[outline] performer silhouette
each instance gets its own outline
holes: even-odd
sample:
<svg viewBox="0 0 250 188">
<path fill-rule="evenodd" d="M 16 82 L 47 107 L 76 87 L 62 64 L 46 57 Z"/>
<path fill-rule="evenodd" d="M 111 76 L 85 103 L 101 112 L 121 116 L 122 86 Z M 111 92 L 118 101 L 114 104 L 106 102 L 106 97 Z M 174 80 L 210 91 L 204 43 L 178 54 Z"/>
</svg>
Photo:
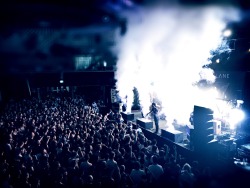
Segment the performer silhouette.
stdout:
<svg viewBox="0 0 250 188">
<path fill-rule="evenodd" d="M 156 103 L 153 102 L 151 106 L 151 110 L 150 111 L 146 116 L 150 114 L 153 116 L 155 127 L 156 128 L 155 133 L 158 133 L 159 129 L 159 113 L 158 115 L 159 110 L 158 105 L 157 107 Z"/>
</svg>

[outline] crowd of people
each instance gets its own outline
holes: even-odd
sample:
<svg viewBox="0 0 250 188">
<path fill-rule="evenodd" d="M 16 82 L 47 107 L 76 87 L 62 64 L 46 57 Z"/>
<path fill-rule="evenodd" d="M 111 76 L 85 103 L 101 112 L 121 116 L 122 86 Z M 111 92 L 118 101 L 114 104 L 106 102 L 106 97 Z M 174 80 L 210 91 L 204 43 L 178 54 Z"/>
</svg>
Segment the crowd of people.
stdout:
<svg viewBox="0 0 250 188">
<path fill-rule="evenodd" d="M 128 122 L 124 121 L 120 113 L 112 110 L 107 113 L 102 114 L 95 106 L 87 104 L 81 96 L 69 97 L 48 96 L 43 99 L 32 98 L 9 102 L 1 113 L 0 120 L 0 152 L 0 186 L 4 188 L 39 188 L 60 187 L 64 188 L 93 187 L 99 188 L 104 187 L 127 188 L 152 187 L 174 187 L 179 188 L 190 187 L 220 187 L 221 183 L 213 174 L 209 166 L 201 167 L 198 161 L 189 161 L 179 155 L 176 147 L 171 147 L 165 144 L 160 147 L 156 139 L 149 140 L 137 125 L 130 121 Z"/>
</svg>

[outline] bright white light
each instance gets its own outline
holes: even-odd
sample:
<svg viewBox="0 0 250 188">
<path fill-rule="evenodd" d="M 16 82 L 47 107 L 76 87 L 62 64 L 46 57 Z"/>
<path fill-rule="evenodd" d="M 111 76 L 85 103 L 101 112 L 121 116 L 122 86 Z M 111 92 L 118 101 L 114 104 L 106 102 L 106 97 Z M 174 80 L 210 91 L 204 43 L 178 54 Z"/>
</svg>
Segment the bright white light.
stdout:
<svg viewBox="0 0 250 188">
<path fill-rule="evenodd" d="M 220 59 L 216 59 L 216 63 L 220 63 Z"/>
<path fill-rule="evenodd" d="M 128 23 L 126 34 L 122 36 L 118 33 L 117 45 L 113 52 L 117 55 L 118 53 L 117 70 L 115 73 L 116 83 L 116 88 L 120 91 L 121 97 L 128 96 L 132 106 L 133 96 L 129 93 L 135 86 L 138 90 L 143 113 L 148 113 L 151 101 L 150 96 L 156 96 L 162 103 L 169 123 L 171 120 L 175 119 L 184 124 L 189 122 L 190 113 L 193 111 L 194 104 L 200 103 L 212 106 L 215 100 L 214 95 L 209 97 L 209 92 L 202 91 L 193 84 L 201 80 L 200 73 L 203 69 L 203 66 L 211 63 L 208 59 L 211 55 L 211 50 L 216 49 L 219 45 L 222 50 L 228 48 L 227 44 L 221 45 L 223 39 L 221 35 L 227 24 L 225 18 L 229 21 L 234 20 L 237 10 L 226 7 L 181 7 L 180 5 L 172 6 L 163 6 L 152 9 L 142 7 L 141 12 L 131 13 L 127 16 Z M 211 70 L 210 73 L 202 75 L 204 80 L 216 80 Z M 154 83 L 153 92 L 151 85 L 152 81 Z"/>
<path fill-rule="evenodd" d="M 232 31 L 229 29 L 228 29 L 224 31 L 223 34 L 224 37 L 228 37 L 232 35 Z"/>
<path fill-rule="evenodd" d="M 245 102 L 242 100 L 237 100 L 237 103 L 242 104 Z"/>
<path fill-rule="evenodd" d="M 107 66 L 107 62 L 105 60 L 103 63 L 104 68 L 105 67 Z"/>
<path fill-rule="evenodd" d="M 62 84 L 63 82 L 64 84 L 64 80 L 61 79 L 59 82 Z"/>
<path fill-rule="evenodd" d="M 244 120 L 245 116 L 245 114 L 242 110 L 238 109 L 234 108 L 236 109 L 232 109 L 230 113 L 229 121 L 230 125 L 230 129 L 235 129 L 235 125 L 236 127 L 238 123 Z"/>
</svg>

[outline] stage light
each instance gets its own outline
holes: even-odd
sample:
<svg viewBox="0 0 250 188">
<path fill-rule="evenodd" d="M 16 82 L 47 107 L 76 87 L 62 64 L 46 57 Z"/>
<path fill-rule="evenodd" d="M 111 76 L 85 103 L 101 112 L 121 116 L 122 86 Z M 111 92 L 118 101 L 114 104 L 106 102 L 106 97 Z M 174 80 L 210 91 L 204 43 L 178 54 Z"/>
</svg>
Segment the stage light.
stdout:
<svg viewBox="0 0 250 188">
<path fill-rule="evenodd" d="M 107 62 L 105 60 L 103 63 L 104 68 L 105 67 L 107 66 Z"/>
<path fill-rule="evenodd" d="M 60 84 L 62 84 L 64 83 L 63 76 L 64 78 L 63 72 L 61 72 L 60 77 L 60 82 L 59 80 Z"/>
<path fill-rule="evenodd" d="M 209 98 L 210 96 L 212 99 L 217 98 L 219 94 L 217 90 L 215 89 L 217 88 L 212 88 L 210 89 L 205 91 Z"/>
<path fill-rule="evenodd" d="M 228 37 L 232 35 L 232 31 L 229 29 L 228 29 L 224 31 L 223 34 L 224 37 Z"/>
<path fill-rule="evenodd" d="M 216 59 L 216 63 L 220 63 L 220 59 Z"/>
<path fill-rule="evenodd" d="M 243 111 L 239 109 L 235 109 L 234 111 L 235 115 L 237 118 L 238 122 L 242 121 L 243 119 L 244 121 L 245 115 L 244 111 Z"/>
<path fill-rule="evenodd" d="M 237 100 L 237 104 L 243 104 L 245 102 L 242 100 Z"/>
<path fill-rule="evenodd" d="M 241 109 L 239 109 L 235 108 L 231 110 L 229 120 L 230 125 L 230 129 L 235 129 L 235 126 L 237 126 L 237 124 L 244 120 L 245 116 L 244 110 L 243 112 Z"/>
</svg>

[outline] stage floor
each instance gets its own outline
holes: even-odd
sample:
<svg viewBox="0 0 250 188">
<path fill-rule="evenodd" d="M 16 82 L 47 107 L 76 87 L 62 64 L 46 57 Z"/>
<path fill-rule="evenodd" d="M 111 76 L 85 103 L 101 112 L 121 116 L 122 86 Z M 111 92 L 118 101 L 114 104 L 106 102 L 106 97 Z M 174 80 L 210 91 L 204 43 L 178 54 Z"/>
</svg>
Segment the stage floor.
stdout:
<svg viewBox="0 0 250 188">
<path fill-rule="evenodd" d="M 167 122 L 166 120 L 161 120 L 160 118 L 159 123 L 159 133 L 157 134 L 161 134 L 161 130 L 164 129 L 165 131 L 168 127 Z M 153 128 L 148 130 L 152 131 L 150 132 L 155 132 L 155 128 L 156 130 L 155 125 L 153 120 Z"/>
<path fill-rule="evenodd" d="M 165 120 L 160 119 L 159 122 L 159 133 L 161 129 L 166 129 L 168 128 L 167 123 L 167 121 Z M 134 115 L 134 121 L 136 124 L 136 121 L 138 118 L 142 118 L 142 115 L 140 111 L 132 111 L 131 113 L 135 114 Z M 152 121 L 153 121 L 153 128 L 148 130 L 152 131 L 150 132 L 154 132 L 155 131 L 155 127 L 154 122 L 152 119 L 148 118 L 146 119 L 148 119 Z"/>
<path fill-rule="evenodd" d="M 174 126 L 169 126 L 166 119 L 160 119 L 159 122 L 159 130 L 157 134 L 159 136 L 163 135 L 162 134 L 162 130 L 166 130 L 170 128 L 170 129 L 172 128 L 173 130 Z M 136 120 L 143 117 L 142 116 L 142 115 L 140 111 L 132 111 L 131 113 L 135 114 L 134 115 L 134 121 L 132 122 L 136 123 Z M 183 140 L 187 139 L 187 133 L 185 128 L 184 127 L 180 129 L 174 129 L 177 130 L 183 133 Z M 155 125 L 153 119 L 149 118 L 146 118 L 152 121 L 153 123 L 153 128 L 149 129 L 146 129 L 149 131 L 155 134 Z"/>
</svg>

